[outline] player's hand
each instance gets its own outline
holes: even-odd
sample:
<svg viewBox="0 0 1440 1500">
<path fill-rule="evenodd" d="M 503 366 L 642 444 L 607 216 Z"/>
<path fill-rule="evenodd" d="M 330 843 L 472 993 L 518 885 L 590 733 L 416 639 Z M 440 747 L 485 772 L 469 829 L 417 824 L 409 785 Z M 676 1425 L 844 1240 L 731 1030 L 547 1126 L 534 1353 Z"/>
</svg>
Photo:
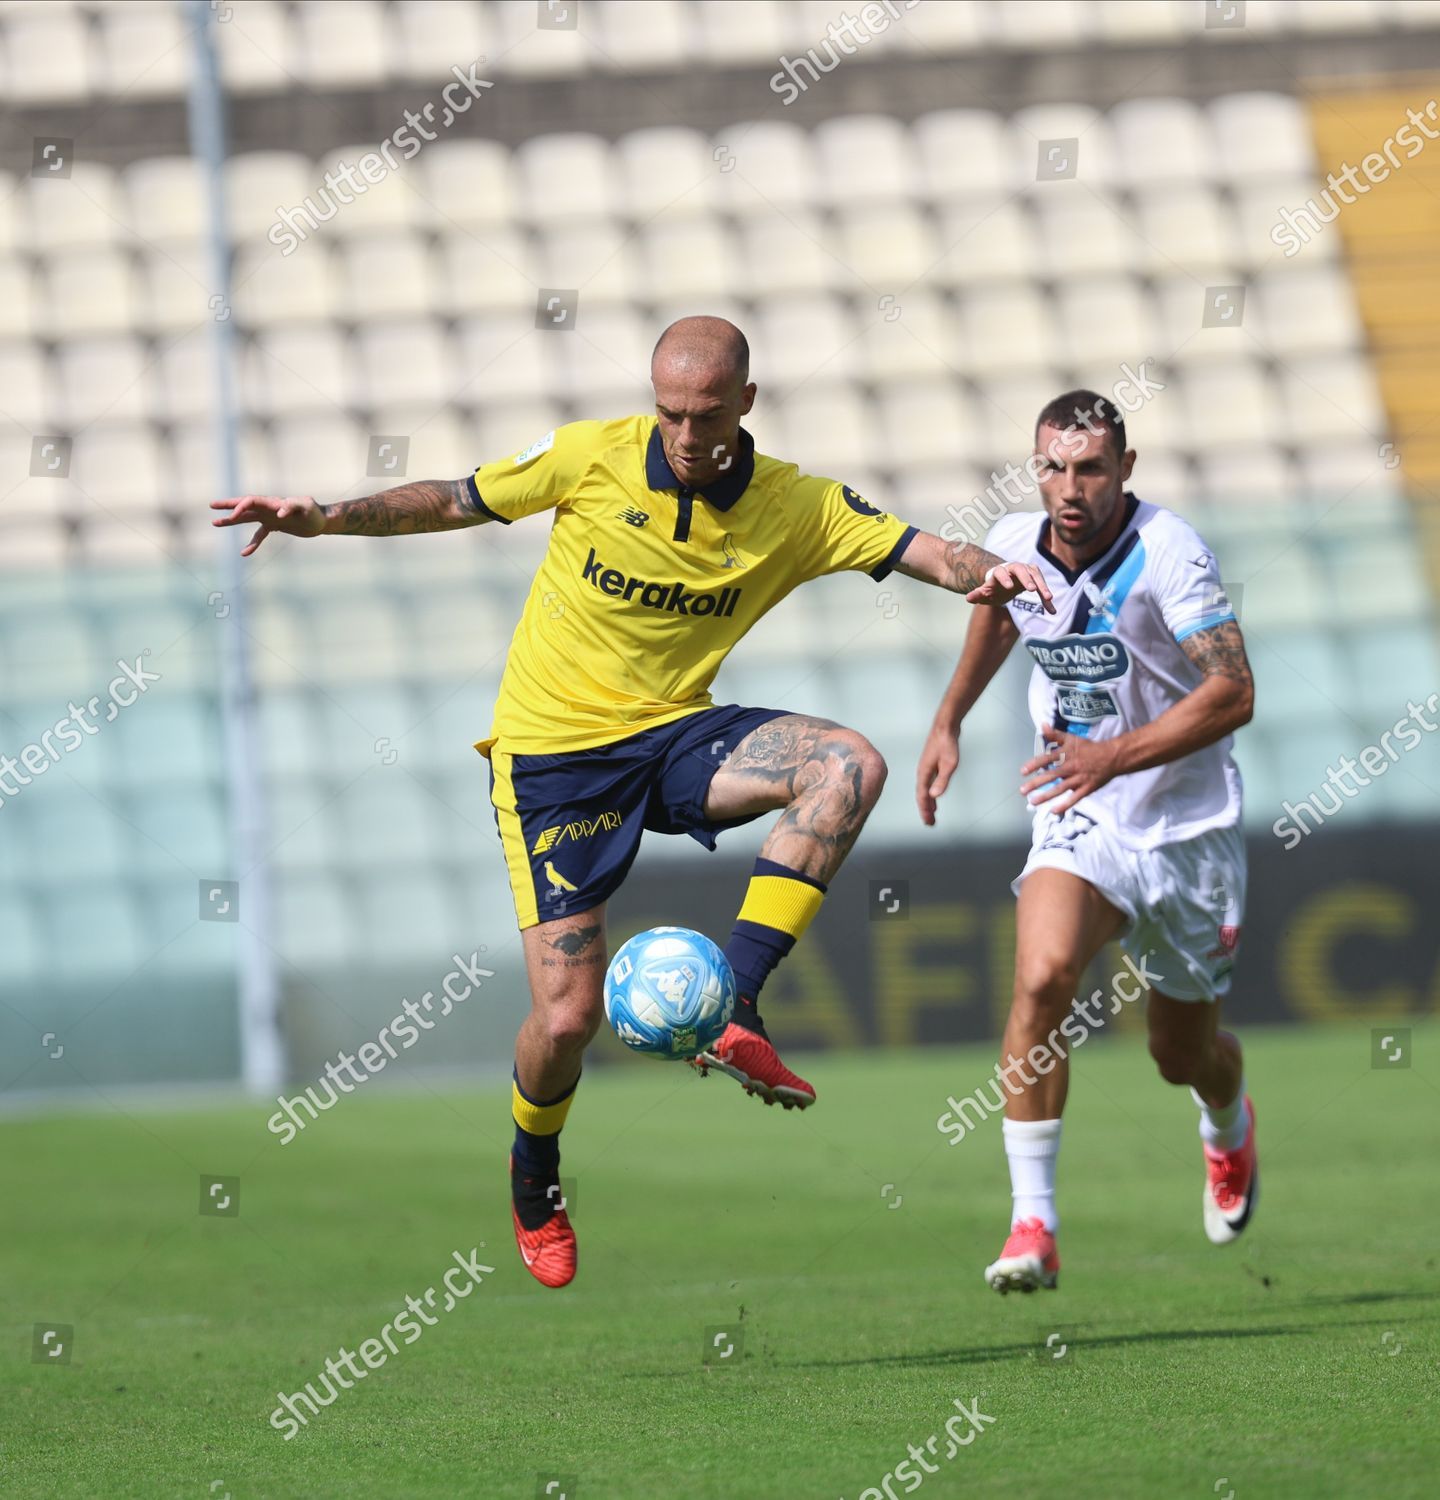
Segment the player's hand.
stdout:
<svg viewBox="0 0 1440 1500">
<path fill-rule="evenodd" d="M 1023 765 L 1021 791 L 1032 807 L 1053 802 L 1050 811 L 1059 816 L 1084 797 L 1104 786 L 1118 773 L 1118 757 L 1113 742 L 1095 741 L 1059 731 L 1053 726 L 1045 726 L 1041 732 L 1046 749 Z"/>
<path fill-rule="evenodd" d="M 968 603 L 1002 606 L 1022 593 L 1033 592 L 1038 594 L 1046 611 L 1053 615 L 1055 611 L 1051 593 L 1039 568 L 1032 564 L 1005 562 L 989 570 L 985 583 L 968 593 L 966 597 Z"/>
<path fill-rule="evenodd" d="M 258 522 L 259 529 L 241 551 L 241 556 L 250 556 L 272 531 L 304 537 L 315 537 L 323 531 L 326 519 L 324 513 L 313 497 L 286 497 L 247 495 L 240 497 L 210 501 L 210 509 L 227 513 L 213 518 L 212 524 L 219 527 Z"/>
<path fill-rule="evenodd" d="M 932 727 L 919 761 L 916 783 L 916 800 L 922 821 L 926 826 L 934 826 L 936 819 L 937 799 L 944 794 L 959 763 L 958 735 Z"/>
</svg>

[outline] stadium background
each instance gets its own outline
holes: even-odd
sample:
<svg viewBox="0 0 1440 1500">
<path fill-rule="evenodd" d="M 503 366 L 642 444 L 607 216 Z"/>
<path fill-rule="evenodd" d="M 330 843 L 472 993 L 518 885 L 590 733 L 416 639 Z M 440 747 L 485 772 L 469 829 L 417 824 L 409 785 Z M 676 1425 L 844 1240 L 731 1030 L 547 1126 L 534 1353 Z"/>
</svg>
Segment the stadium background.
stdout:
<svg viewBox="0 0 1440 1500">
<path fill-rule="evenodd" d="M 1186 514 L 1213 544 L 1241 616 L 1257 678 L 1257 716 L 1238 739 L 1254 865 L 1235 1020 L 1395 1019 L 1436 1009 L 1440 945 L 1428 910 L 1440 769 L 1431 735 L 1288 852 L 1273 823 L 1440 686 L 1436 647 L 1439 297 L 1429 250 L 1440 213 L 1440 149 L 1427 144 L 1287 256 L 1270 237 L 1282 211 L 1321 201 L 1327 173 L 1374 153 L 1438 92 L 1440 5 L 1401 0 L 895 5 L 558 0 L 553 4 L 234 0 L 207 7 L 224 85 L 230 286 L 210 267 L 205 182 L 186 111 L 197 13 L 164 3 L 0 5 L 0 469 L 0 748 L 30 768 L 0 804 L 0 1098 L 107 1105 L 116 1086 L 303 1085 L 483 944 L 495 979 L 390 1069 L 390 1078 L 507 1072 L 525 984 L 481 760 L 475 755 L 546 522 L 403 539 L 270 540 L 235 584 L 205 505 L 225 489 L 215 340 L 229 341 L 242 491 L 358 496 L 405 477 L 455 478 L 568 420 L 651 409 L 647 356 L 660 327 L 687 311 L 730 315 L 752 341 L 757 444 L 934 530 L 1028 452 L 1034 412 L 1076 383 L 1107 391 L 1142 363 L 1164 386 L 1130 419 L 1137 492 Z M 766 1008 L 782 1046 L 896 1044 L 994 1035 L 1008 997 L 1013 916 L 1008 886 L 1025 844 L 1016 768 L 1032 751 L 1016 658 L 964 728 L 962 770 L 928 831 L 910 799 L 916 754 L 964 633 L 964 603 L 909 581 L 848 575 L 811 584 L 774 612 L 721 670 L 715 698 L 826 714 L 867 732 L 890 761 L 891 783 L 814 929 L 776 978 Z M 612 943 L 656 920 L 727 932 L 762 825 L 727 836 L 716 855 L 652 835 L 611 913 Z M 268 236 L 279 209 L 317 203 L 327 167 L 360 162 L 477 60 L 489 87 L 464 114 L 285 255 Z M 62 755 L 43 748 L 44 732 L 138 658 L 159 681 Z M 843 10 L 865 18 L 848 57 L 825 41 Z M 258 809 L 261 866 L 242 856 Z M 623 1056 L 607 1031 L 595 1061 Z"/>
</svg>

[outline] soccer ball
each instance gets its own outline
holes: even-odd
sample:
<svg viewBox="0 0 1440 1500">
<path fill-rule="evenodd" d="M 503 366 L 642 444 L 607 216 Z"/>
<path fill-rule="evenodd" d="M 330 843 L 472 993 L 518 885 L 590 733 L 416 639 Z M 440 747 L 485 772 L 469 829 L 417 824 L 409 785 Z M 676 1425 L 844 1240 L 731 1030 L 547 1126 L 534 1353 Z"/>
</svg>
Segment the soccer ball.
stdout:
<svg viewBox="0 0 1440 1500">
<path fill-rule="evenodd" d="M 605 1017 L 622 1041 L 636 1051 L 672 1059 L 691 1059 L 713 1044 L 732 1018 L 736 995 L 735 979 L 729 963 L 717 945 L 701 933 L 683 927 L 663 926 L 646 930 L 629 939 L 614 956 L 604 980 Z"/>
</svg>

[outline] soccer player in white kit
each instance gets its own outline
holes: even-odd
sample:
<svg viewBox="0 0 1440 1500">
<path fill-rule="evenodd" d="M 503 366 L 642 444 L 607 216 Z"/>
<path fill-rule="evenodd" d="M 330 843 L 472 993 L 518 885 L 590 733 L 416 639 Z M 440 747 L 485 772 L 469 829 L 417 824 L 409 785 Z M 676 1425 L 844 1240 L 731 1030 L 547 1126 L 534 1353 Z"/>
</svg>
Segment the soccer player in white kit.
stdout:
<svg viewBox="0 0 1440 1500">
<path fill-rule="evenodd" d="M 1045 512 L 1006 515 L 990 529 L 986 549 L 1039 567 L 1055 596 L 1052 616 L 1021 595 L 1002 609 L 973 611 L 961 657 L 937 713 L 917 770 L 917 805 L 927 825 L 958 764 L 960 724 L 1019 639 L 1035 661 L 1028 694 L 1038 753 L 1021 768 L 1023 792 L 1034 809 L 1032 851 L 1016 882 L 1017 936 L 1013 1000 L 1001 1049 L 1007 1092 L 1003 1133 L 1013 1188 L 1012 1230 L 985 1280 L 999 1292 L 1055 1287 L 1057 1279 L 1055 1180 L 1071 1045 L 1102 1020 L 1074 1001 L 1079 978 L 1107 941 L 1119 935 L 1146 998 L 1149 1049 L 1167 1083 L 1189 1085 L 1198 1106 L 1205 1167 L 1203 1223 L 1212 1243 L 1229 1243 L 1247 1226 L 1258 1192 L 1253 1109 L 1245 1091 L 1240 1043 L 1217 1026 L 1242 923 L 1246 875 L 1239 774 L 1230 756 L 1233 732 L 1252 717 L 1253 683 L 1241 633 L 1211 553 L 1188 522 L 1126 490 L 1137 455 L 1127 447 L 1123 417 L 1107 398 L 1079 389 L 1049 402 L 1037 420 L 1035 465 Z"/>
</svg>

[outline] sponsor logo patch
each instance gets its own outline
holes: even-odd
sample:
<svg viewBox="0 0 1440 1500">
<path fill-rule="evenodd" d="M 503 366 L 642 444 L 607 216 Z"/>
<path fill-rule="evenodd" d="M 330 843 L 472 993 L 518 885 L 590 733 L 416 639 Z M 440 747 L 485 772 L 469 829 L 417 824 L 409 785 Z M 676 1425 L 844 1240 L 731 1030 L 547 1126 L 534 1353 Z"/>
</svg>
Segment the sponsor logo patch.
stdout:
<svg viewBox="0 0 1440 1500">
<path fill-rule="evenodd" d="M 568 840 L 579 841 L 599 832 L 611 831 L 621 826 L 622 818 L 618 810 L 608 810 L 592 818 L 573 819 L 565 824 L 543 829 L 531 850 L 532 855 L 545 853 Z"/>
<path fill-rule="evenodd" d="M 1089 723 L 1110 716 L 1118 716 L 1119 711 L 1112 696 L 1106 692 L 1062 687 L 1057 694 L 1058 714 L 1067 721 Z"/>
<path fill-rule="evenodd" d="M 1072 634 L 1053 639 L 1025 641 L 1026 648 L 1049 679 L 1058 683 L 1091 683 L 1111 681 L 1126 675 L 1130 665 L 1127 649 L 1115 636 L 1106 634 L 1082 635 Z"/>
<path fill-rule="evenodd" d="M 593 546 L 581 571 L 581 579 L 603 594 L 637 604 L 641 607 L 682 615 L 709 616 L 732 616 L 742 591 L 741 587 L 727 586 L 717 593 L 688 590 L 682 582 L 657 582 L 626 575 L 601 563 Z"/>
</svg>

